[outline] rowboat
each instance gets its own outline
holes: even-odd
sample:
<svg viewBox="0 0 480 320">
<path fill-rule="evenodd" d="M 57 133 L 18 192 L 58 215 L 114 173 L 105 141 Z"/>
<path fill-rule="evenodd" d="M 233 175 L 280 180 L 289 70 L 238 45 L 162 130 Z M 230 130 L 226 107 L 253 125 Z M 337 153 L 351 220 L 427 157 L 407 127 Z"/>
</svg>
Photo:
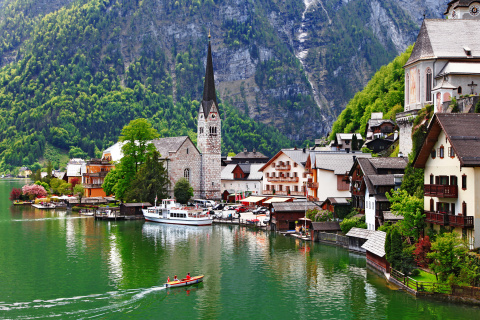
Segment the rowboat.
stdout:
<svg viewBox="0 0 480 320">
<path fill-rule="evenodd" d="M 165 287 L 169 288 L 174 287 L 178 287 L 191 285 L 203 282 L 204 275 L 199 275 L 201 276 L 191 277 L 189 280 L 185 279 L 178 280 L 176 281 L 172 281 L 165 283 Z"/>
</svg>

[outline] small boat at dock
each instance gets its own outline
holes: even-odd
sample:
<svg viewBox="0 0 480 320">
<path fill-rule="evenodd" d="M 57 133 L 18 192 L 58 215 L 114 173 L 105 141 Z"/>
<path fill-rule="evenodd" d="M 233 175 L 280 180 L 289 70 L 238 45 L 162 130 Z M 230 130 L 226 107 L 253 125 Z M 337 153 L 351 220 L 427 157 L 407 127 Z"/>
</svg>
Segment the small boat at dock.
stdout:
<svg viewBox="0 0 480 320">
<path fill-rule="evenodd" d="M 193 277 L 187 280 L 188 279 L 184 279 L 173 281 L 172 281 L 165 283 L 165 287 L 168 288 L 175 287 L 179 287 L 191 285 L 203 282 L 204 275 L 200 275 L 200 276 Z"/>
<path fill-rule="evenodd" d="M 56 205 L 52 203 L 40 203 L 36 204 L 32 204 L 31 206 L 39 209 L 55 209 L 56 207 Z"/>
<path fill-rule="evenodd" d="M 163 199 L 161 205 L 159 206 L 148 207 L 147 209 L 143 209 L 143 214 L 146 221 L 158 222 L 159 223 L 183 225 L 200 226 L 207 226 L 212 224 L 212 219 L 208 214 L 194 208 L 182 207 L 175 203 L 174 199 Z"/>
</svg>

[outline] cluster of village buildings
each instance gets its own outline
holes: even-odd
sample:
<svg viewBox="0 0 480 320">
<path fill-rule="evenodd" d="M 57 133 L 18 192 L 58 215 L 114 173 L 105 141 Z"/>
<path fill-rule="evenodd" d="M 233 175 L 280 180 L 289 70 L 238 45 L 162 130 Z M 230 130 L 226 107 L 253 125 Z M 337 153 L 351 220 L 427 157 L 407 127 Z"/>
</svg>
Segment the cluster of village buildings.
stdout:
<svg viewBox="0 0 480 320">
<path fill-rule="evenodd" d="M 448 19 L 426 19 L 421 28 L 411 56 L 405 66 L 405 100 L 404 111 L 397 114 L 396 119 L 384 119 L 383 113 L 372 113 L 365 132 L 359 133 L 339 133 L 329 145 L 321 146 L 319 142 L 313 147 L 283 149 L 270 158 L 255 150 L 245 150 L 232 157 L 221 157 L 221 120 L 216 99 L 211 48 L 209 42 L 203 99 L 198 114 L 197 145 L 188 136 L 157 139 L 153 142 L 165 163 L 171 184 L 170 194 L 173 195 L 173 185 L 181 178 L 186 178 L 193 187 L 195 197 L 227 201 L 245 200 L 256 205 L 270 204 L 272 209 L 271 230 L 292 230 L 297 220 L 305 215 L 305 209 L 316 208 L 330 211 L 337 217 L 355 208 L 365 218 L 367 229 L 364 238 L 382 238 L 375 230 L 387 221 L 394 222 L 402 217 L 392 214 L 386 194 L 400 187 L 412 147 L 412 129 L 419 110 L 428 105 L 433 105 L 435 114 L 427 125 L 426 137 L 413 162 L 413 167 L 425 169 L 424 184 L 424 204 L 427 226 L 434 229 L 449 228 L 463 235 L 472 247 L 480 247 L 480 114 L 474 111 L 479 100 L 480 66 L 480 38 L 479 1 L 457 1 L 449 2 L 445 15 Z M 81 160 L 73 158 L 68 165 L 64 179 L 82 178 L 86 197 L 107 197 L 101 186 L 106 175 L 122 157 L 120 142 L 103 151 L 102 159 Z M 338 225 L 327 224 L 321 225 L 313 226 L 325 231 L 338 231 Z M 384 256 L 383 248 L 373 246 L 372 250 Z M 399 149 L 398 157 L 388 157 L 395 148 Z M 360 150 L 366 147 L 372 152 L 364 153 Z M 451 105 L 454 97 L 458 106 Z"/>
</svg>

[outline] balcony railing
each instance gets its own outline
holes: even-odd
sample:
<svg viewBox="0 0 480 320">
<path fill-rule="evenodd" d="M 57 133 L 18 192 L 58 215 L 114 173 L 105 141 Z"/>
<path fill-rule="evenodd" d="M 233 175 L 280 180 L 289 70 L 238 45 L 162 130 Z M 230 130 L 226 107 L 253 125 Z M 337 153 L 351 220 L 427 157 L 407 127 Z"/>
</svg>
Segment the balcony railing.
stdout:
<svg viewBox="0 0 480 320">
<path fill-rule="evenodd" d="M 291 169 L 291 165 L 284 165 L 278 164 L 280 165 L 276 165 L 276 170 L 283 171 L 290 171 Z"/>
<path fill-rule="evenodd" d="M 456 226 L 464 228 L 473 228 L 473 216 L 449 215 L 448 217 L 450 226 Z"/>
<path fill-rule="evenodd" d="M 458 186 L 456 185 L 445 185 L 425 184 L 424 187 L 424 195 L 427 196 L 442 198 L 458 198 Z"/>
<path fill-rule="evenodd" d="M 269 182 L 290 182 L 294 183 L 299 181 L 299 178 L 297 177 L 268 177 L 267 180 Z"/>
<path fill-rule="evenodd" d="M 102 188 L 102 184 L 83 184 L 83 187 L 88 189 L 93 188 Z"/>
<path fill-rule="evenodd" d="M 425 211 L 426 217 L 426 222 L 432 223 L 445 226 L 447 225 L 455 227 L 469 228 L 473 228 L 473 216 L 464 216 L 451 214 L 451 212 L 445 213 L 440 213 Z"/>
<path fill-rule="evenodd" d="M 290 195 L 295 196 L 305 196 L 305 192 L 301 191 L 290 191 Z"/>
<path fill-rule="evenodd" d="M 110 172 L 106 171 L 99 171 L 101 172 L 87 173 L 83 173 L 83 176 L 86 177 L 104 177 L 102 178 L 106 177 L 106 175 Z"/>
<path fill-rule="evenodd" d="M 308 182 L 307 184 L 307 188 L 314 189 L 318 189 L 319 184 L 317 183 L 319 182 Z"/>
</svg>

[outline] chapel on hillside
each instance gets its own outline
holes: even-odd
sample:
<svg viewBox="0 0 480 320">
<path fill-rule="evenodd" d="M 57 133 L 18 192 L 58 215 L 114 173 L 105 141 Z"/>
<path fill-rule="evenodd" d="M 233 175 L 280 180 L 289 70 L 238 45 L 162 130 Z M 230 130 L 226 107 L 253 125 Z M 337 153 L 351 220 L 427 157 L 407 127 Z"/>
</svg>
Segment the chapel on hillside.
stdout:
<svg viewBox="0 0 480 320">
<path fill-rule="evenodd" d="M 169 196 L 173 197 L 173 189 L 177 181 L 181 178 L 186 178 L 190 183 L 194 190 L 194 197 L 208 199 L 221 199 L 221 120 L 216 97 L 212 56 L 210 39 L 209 39 L 204 85 L 203 98 L 199 109 L 197 131 L 197 147 L 188 136 L 160 138 L 152 141 L 165 163 L 170 182 L 169 192 Z M 102 158 L 112 161 L 118 161 L 123 156 L 121 152 L 121 143 L 119 142 L 104 151 Z"/>
<path fill-rule="evenodd" d="M 457 0 L 448 2 L 445 13 L 447 19 L 425 19 L 422 25 L 410 57 L 404 66 L 405 72 L 405 95 L 404 112 L 398 113 L 396 119 L 400 129 L 400 151 L 407 156 L 412 150 L 412 140 L 411 136 L 413 121 L 420 109 L 427 105 L 433 105 L 436 113 L 448 113 L 452 111 L 451 101 L 454 96 L 458 102 L 458 111 L 462 113 L 469 113 L 474 112 L 475 105 L 478 101 L 480 78 L 480 0 Z"/>
</svg>

